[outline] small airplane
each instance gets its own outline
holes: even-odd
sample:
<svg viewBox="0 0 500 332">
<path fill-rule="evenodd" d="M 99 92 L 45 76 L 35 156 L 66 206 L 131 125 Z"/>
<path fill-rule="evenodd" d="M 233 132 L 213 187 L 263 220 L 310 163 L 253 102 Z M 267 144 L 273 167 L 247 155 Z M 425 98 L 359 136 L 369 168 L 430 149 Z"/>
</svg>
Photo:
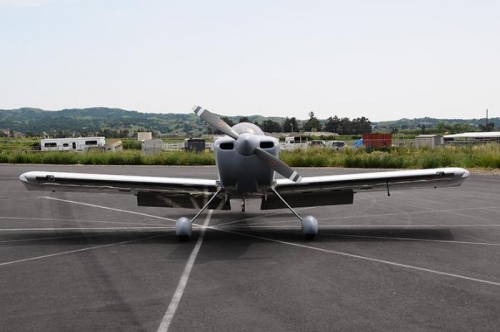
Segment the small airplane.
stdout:
<svg viewBox="0 0 500 332">
<path fill-rule="evenodd" d="M 390 196 L 390 190 L 417 188 L 430 188 L 460 186 L 470 174 L 467 170 L 460 168 L 444 168 L 417 170 L 375 172 L 360 174 L 302 177 L 293 169 L 278 158 L 279 150 L 278 139 L 265 135 L 257 125 L 250 123 L 239 123 L 231 127 L 218 116 L 199 106 L 192 107 L 196 114 L 225 135 L 215 141 L 214 147 L 218 179 L 202 179 L 94 174 L 38 171 L 30 171 L 20 175 L 20 179 L 29 190 L 72 191 L 91 191 L 136 194 L 138 206 L 144 206 L 199 209 L 193 218 L 181 217 L 176 221 L 175 232 L 180 241 L 188 240 L 192 233 L 192 224 L 205 209 L 224 210 L 231 210 L 230 199 L 241 199 L 241 210 L 245 211 L 246 199 L 261 199 L 261 210 L 288 208 L 300 221 L 303 236 L 308 240 L 313 240 L 318 232 L 318 220 L 312 216 L 301 217 L 294 209 L 302 207 L 353 204 L 354 193 L 372 191 L 384 191 Z M 280 174 L 283 178 L 275 178 L 276 173 Z"/>
</svg>

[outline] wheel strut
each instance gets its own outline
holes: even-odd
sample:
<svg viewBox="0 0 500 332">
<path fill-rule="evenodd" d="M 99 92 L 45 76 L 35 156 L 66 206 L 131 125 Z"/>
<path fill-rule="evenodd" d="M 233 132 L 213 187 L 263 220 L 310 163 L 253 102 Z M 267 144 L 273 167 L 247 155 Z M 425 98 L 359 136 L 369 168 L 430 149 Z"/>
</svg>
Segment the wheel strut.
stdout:
<svg viewBox="0 0 500 332">
<path fill-rule="evenodd" d="M 313 240 L 318 232 L 318 222 L 316 218 L 312 216 L 307 216 L 303 218 L 291 207 L 275 189 L 273 185 L 270 188 L 274 193 L 285 205 L 301 222 L 302 229 L 302 233 L 306 240 Z"/>
<path fill-rule="evenodd" d="M 215 193 L 202 208 L 191 220 L 189 218 L 183 217 L 180 218 L 176 221 L 175 230 L 177 236 L 180 241 L 187 241 L 191 235 L 192 231 L 192 224 L 198 217 L 209 205 L 218 194 L 222 191 L 222 187 L 218 187 L 217 191 Z"/>
</svg>

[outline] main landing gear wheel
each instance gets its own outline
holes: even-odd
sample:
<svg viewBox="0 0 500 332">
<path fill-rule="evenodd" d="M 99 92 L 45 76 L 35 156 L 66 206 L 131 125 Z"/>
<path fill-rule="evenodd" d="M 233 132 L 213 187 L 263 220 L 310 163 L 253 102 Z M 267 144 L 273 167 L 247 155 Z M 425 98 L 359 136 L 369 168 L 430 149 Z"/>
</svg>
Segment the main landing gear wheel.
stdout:
<svg viewBox="0 0 500 332">
<path fill-rule="evenodd" d="M 302 234 L 304 235 L 305 239 L 310 241 L 314 240 L 315 237 L 318 232 L 318 222 L 316 218 L 312 216 L 307 216 L 301 220 L 302 226 Z"/>
<path fill-rule="evenodd" d="M 217 195 L 222 191 L 222 187 L 218 185 L 218 189 L 208 201 L 196 215 L 191 219 L 184 217 L 179 218 L 176 222 L 175 228 L 175 232 L 177 236 L 180 241 L 186 241 L 190 238 L 192 231 L 192 224 L 198 217 L 210 204 Z"/>
<path fill-rule="evenodd" d="M 271 186 L 271 190 L 284 204 L 301 222 L 302 229 L 302 233 L 306 240 L 313 241 L 318 231 L 318 222 L 316 218 L 312 216 L 308 216 L 304 218 L 301 217 L 279 194 L 273 186 Z"/>
<path fill-rule="evenodd" d="M 181 217 L 176 221 L 175 230 L 177 236 L 180 241 L 186 241 L 190 238 L 192 231 L 192 224 L 191 220 L 185 217 Z"/>
</svg>

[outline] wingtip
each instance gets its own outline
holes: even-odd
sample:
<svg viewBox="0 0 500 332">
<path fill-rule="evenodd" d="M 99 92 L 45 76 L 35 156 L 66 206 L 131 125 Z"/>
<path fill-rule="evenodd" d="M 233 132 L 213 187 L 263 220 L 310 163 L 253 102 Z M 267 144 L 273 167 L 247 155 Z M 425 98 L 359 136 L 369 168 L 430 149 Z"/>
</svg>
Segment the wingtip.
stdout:
<svg viewBox="0 0 500 332">
<path fill-rule="evenodd" d="M 19 180 L 23 182 L 28 182 L 27 175 L 27 173 L 24 173 L 19 176 Z"/>
</svg>

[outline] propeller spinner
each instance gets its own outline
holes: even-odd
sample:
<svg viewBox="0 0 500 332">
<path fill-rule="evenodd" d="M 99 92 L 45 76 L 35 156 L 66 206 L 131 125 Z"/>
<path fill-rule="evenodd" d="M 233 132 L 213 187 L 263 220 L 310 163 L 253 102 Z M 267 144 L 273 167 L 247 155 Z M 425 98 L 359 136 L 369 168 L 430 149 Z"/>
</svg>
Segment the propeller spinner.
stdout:
<svg viewBox="0 0 500 332">
<path fill-rule="evenodd" d="M 275 171 L 285 177 L 295 182 L 301 182 L 301 176 L 285 163 L 275 156 L 263 149 L 257 146 L 256 145 L 252 153 L 268 164 Z M 240 135 L 230 126 L 218 116 L 199 106 L 194 106 L 193 111 L 213 127 L 232 138 L 236 140 L 242 139 Z M 249 139 L 246 136 L 244 140 Z"/>
</svg>

